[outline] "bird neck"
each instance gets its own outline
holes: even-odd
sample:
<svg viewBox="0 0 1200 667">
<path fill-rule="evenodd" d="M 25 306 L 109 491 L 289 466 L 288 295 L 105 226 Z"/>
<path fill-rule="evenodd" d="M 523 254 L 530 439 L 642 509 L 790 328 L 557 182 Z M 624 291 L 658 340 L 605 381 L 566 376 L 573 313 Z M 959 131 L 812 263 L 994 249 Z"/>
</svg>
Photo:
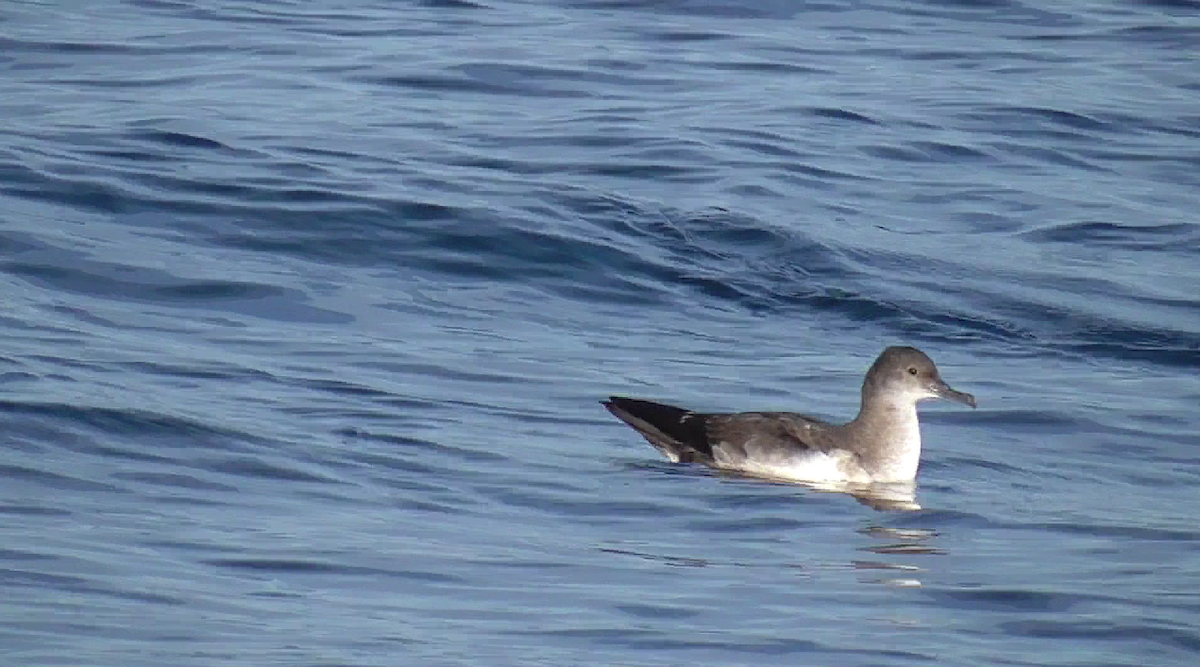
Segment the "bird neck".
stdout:
<svg viewBox="0 0 1200 667">
<path fill-rule="evenodd" d="M 921 437 L 916 403 L 911 401 L 887 400 L 877 396 L 865 397 L 858 416 L 846 426 L 854 432 L 855 440 L 861 444 L 859 453 L 868 471 L 876 481 L 903 481 L 915 478 L 921 455 Z"/>
</svg>

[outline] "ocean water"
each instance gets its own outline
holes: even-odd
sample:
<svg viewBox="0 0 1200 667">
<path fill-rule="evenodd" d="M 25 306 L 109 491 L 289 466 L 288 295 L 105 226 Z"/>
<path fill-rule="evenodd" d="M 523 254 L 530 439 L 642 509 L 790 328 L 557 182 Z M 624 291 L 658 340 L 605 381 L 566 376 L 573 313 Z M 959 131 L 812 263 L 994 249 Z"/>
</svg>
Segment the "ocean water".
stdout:
<svg viewBox="0 0 1200 667">
<path fill-rule="evenodd" d="M 1198 665 L 1200 656 L 1200 88 L 1200 4 L 1160 2 L 607 0 L 260 2 L 103 0 L 87 3 L 9 2 L 0 7 L 0 642 L 0 665 L 959 665 Z M 954 386 L 979 397 L 978 411 L 944 403 L 923 405 L 924 455 L 915 511 L 883 511 L 848 496 L 669 464 L 597 403 L 611 393 L 658 399 L 702 410 L 798 410 L 837 420 L 854 416 L 862 372 L 885 345 L 919 345 Z"/>
</svg>

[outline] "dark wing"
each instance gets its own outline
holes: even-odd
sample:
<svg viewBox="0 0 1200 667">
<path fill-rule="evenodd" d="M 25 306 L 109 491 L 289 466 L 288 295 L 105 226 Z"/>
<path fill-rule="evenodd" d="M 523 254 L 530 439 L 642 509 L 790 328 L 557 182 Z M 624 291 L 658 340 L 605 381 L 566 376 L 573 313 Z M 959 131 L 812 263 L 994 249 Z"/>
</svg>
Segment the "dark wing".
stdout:
<svg viewBox="0 0 1200 667">
<path fill-rule="evenodd" d="M 791 456 L 812 449 L 822 449 L 830 424 L 791 413 L 768 413 L 703 414 L 664 404 L 621 397 L 611 397 L 603 403 L 610 412 L 630 425 L 672 461 L 714 464 L 716 459 L 726 462 L 734 462 L 751 457 L 772 456 Z"/>
<path fill-rule="evenodd" d="M 833 426 L 825 422 L 793 413 L 769 412 L 722 414 L 708 415 L 705 421 L 711 446 L 720 451 L 713 456 L 729 465 L 748 458 L 763 461 L 781 460 L 811 451 L 822 451 L 828 448 L 828 439 Z"/>
<path fill-rule="evenodd" d="M 673 462 L 712 462 L 712 451 L 706 423 L 708 417 L 681 408 L 649 401 L 614 396 L 602 403 L 611 413 L 632 427 Z"/>
</svg>

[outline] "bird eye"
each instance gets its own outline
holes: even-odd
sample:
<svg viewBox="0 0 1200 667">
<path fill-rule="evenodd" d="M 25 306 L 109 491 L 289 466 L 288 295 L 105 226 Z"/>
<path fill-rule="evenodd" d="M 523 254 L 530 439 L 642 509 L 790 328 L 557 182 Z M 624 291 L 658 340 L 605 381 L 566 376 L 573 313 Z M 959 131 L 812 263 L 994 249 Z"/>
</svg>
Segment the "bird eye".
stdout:
<svg viewBox="0 0 1200 667">
<path fill-rule="evenodd" d="M 917 375 L 918 371 L 919 370 L 915 367 L 909 367 L 907 370 L 910 375 Z"/>
</svg>

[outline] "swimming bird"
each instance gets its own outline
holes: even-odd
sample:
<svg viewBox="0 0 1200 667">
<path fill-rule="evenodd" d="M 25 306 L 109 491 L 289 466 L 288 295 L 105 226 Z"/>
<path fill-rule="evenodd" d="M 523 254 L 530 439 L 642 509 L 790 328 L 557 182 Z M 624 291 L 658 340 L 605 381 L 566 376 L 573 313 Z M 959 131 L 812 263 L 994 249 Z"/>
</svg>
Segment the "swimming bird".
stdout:
<svg viewBox="0 0 1200 667">
<path fill-rule="evenodd" d="M 614 415 L 632 427 L 672 462 L 699 462 L 715 468 L 771 478 L 814 483 L 846 483 L 861 484 L 911 482 L 917 475 L 922 447 L 916 403 L 937 397 L 976 407 L 973 395 L 952 389 L 941 377 L 932 359 L 914 347 L 890 347 L 884 350 L 865 374 L 858 416 L 844 424 L 834 424 L 804 415 L 784 412 L 700 413 L 656 402 L 615 396 L 600 402 Z"/>
</svg>

